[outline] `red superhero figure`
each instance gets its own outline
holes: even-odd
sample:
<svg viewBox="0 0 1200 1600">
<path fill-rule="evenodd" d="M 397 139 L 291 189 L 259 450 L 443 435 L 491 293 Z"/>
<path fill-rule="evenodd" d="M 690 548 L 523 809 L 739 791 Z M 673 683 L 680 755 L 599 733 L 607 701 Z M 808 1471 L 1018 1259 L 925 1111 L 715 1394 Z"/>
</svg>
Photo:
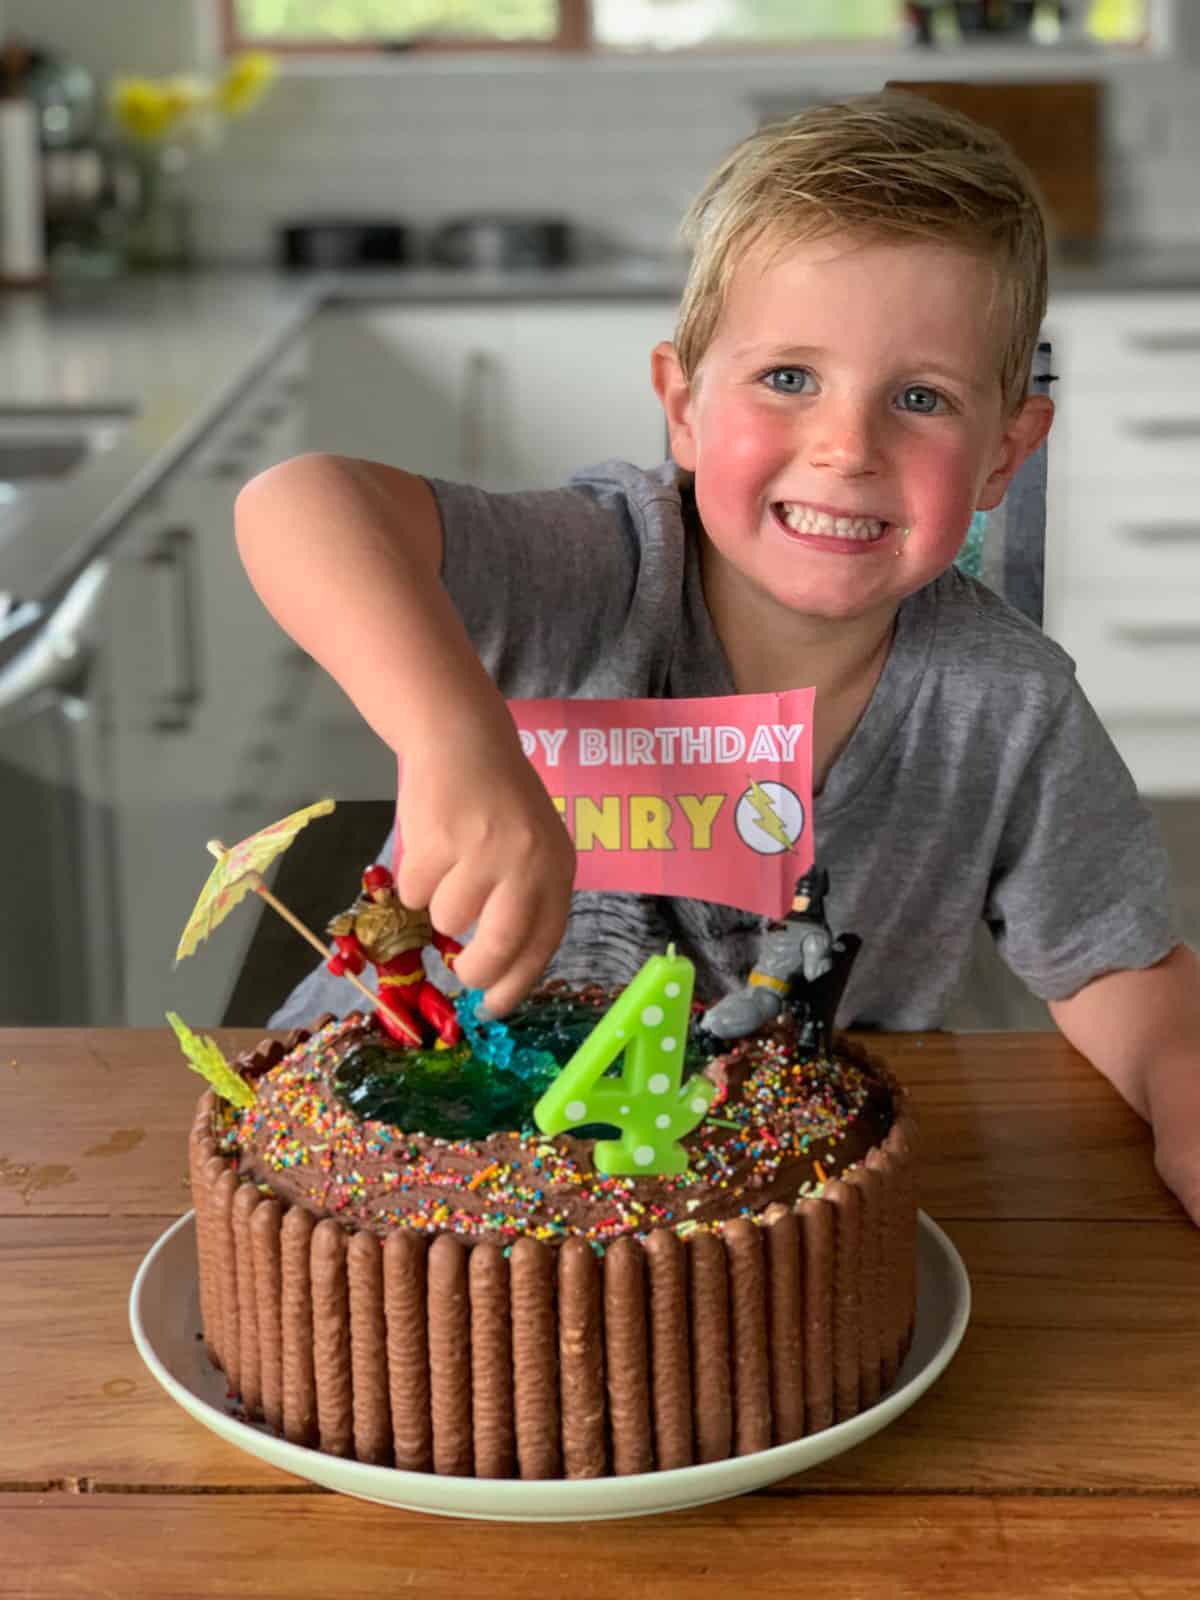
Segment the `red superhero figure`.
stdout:
<svg viewBox="0 0 1200 1600">
<path fill-rule="evenodd" d="M 377 969 L 381 1007 L 377 1015 L 390 1036 L 406 1047 L 419 1047 L 425 1042 L 419 1019 L 425 1018 L 445 1046 L 457 1043 L 462 1031 L 452 1003 L 426 977 L 421 957 L 423 948 L 433 945 L 450 969 L 462 947 L 458 942 L 434 930 L 427 912 L 406 907 L 397 896 L 392 875 L 384 866 L 373 865 L 362 873 L 362 893 L 352 906 L 331 920 L 327 929 L 339 952 L 326 963 L 336 976 L 361 972 L 367 960 Z"/>
</svg>

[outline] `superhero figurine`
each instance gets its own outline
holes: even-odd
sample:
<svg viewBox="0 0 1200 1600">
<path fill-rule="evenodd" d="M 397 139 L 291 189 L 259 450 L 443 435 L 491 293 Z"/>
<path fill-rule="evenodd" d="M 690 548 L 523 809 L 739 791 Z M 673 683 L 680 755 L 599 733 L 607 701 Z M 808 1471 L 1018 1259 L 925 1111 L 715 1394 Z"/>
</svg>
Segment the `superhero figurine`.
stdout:
<svg viewBox="0 0 1200 1600">
<path fill-rule="evenodd" d="M 326 963 L 333 974 L 360 973 L 368 960 L 377 970 L 382 1007 L 376 1015 L 390 1036 L 406 1048 L 419 1047 L 425 1043 L 420 1018 L 432 1027 L 442 1045 L 453 1045 L 461 1038 L 461 1027 L 451 1001 L 426 978 L 421 951 L 432 944 L 450 969 L 462 945 L 433 929 L 427 911 L 407 908 L 397 897 L 392 874 L 382 865 L 372 865 L 362 874 L 362 893 L 350 908 L 334 917 L 326 927 L 339 952 Z"/>
<path fill-rule="evenodd" d="M 824 901 L 829 885 L 828 872 L 815 866 L 796 882 L 792 907 L 783 920 L 770 923 L 764 931 L 757 960 L 743 987 L 726 995 L 703 1015 L 701 1026 L 714 1037 L 725 1040 L 743 1037 L 777 1018 L 785 1008 L 794 1014 L 799 1025 L 799 1045 L 824 1054 L 831 1045 L 834 1017 L 862 939 L 854 933 L 834 937 L 826 919 Z"/>
</svg>

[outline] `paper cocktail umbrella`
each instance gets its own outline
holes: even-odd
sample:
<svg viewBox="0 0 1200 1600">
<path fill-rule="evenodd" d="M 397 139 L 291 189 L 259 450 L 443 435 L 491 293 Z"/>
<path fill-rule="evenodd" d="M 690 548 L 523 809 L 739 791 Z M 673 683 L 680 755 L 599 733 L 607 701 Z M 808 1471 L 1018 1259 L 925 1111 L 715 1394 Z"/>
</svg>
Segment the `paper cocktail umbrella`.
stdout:
<svg viewBox="0 0 1200 1600">
<path fill-rule="evenodd" d="M 206 847 L 218 860 L 203 888 L 179 940 L 175 958 L 177 962 L 191 954 L 248 892 L 255 892 L 327 960 L 337 952 L 328 947 L 263 884 L 261 873 L 294 842 L 297 833 L 315 818 L 330 814 L 335 808 L 335 800 L 324 799 L 278 820 L 228 848 L 219 840 L 209 840 Z M 350 971 L 344 974 L 376 1009 L 385 1009 L 377 996 Z"/>
</svg>

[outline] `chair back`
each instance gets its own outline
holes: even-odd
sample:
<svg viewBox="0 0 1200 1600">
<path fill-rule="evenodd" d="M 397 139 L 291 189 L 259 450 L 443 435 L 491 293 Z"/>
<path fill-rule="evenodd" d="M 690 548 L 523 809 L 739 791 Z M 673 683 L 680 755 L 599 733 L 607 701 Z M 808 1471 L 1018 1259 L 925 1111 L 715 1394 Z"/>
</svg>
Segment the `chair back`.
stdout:
<svg viewBox="0 0 1200 1600">
<path fill-rule="evenodd" d="M 1047 478 L 1047 447 L 1045 441 L 1024 462 L 1013 479 L 1001 504 L 991 511 L 976 513 L 955 564 L 999 593 L 1040 627 L 1043 623 Z M 1036 349 L 1031 375 L 1030 392 L 1047 394 L 1056 376 L 1051 369 L 1051 344 L 1043 340 Z"/>
</svg>

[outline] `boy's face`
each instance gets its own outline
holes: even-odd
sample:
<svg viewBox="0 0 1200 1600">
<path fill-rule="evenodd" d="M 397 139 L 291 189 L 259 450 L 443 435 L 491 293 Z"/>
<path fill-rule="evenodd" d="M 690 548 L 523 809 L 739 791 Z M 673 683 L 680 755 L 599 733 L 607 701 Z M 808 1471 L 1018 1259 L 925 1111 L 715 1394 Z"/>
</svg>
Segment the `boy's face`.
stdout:
<svg viewBox="0 0 1200 1600">
<path fill-rule="evenodd" d="M 734 274 L 716 332 L 689 386 L 668 344 L 655 351 L 655 382 L 669 422 L 673 455 L 695 475 L 696 506 L 712 547 L 715 581 L 727 580 L 730 594 L 750 589 L 789 611 L 834 620 L 883 615 L 953 562 L 976 509 L 996 506 L 1019 464 L 1044 436 L 1054 411 L 1049 400 L 1035 396 L 1014 416 L 1006 413 L 999 382 L 1002 318 L 987 311 L 995 293 L 991 266 L 960 249 L 922 242 L 865 242 L 840 235 L 774 249 L 756 245 Z"/>
</svg>

